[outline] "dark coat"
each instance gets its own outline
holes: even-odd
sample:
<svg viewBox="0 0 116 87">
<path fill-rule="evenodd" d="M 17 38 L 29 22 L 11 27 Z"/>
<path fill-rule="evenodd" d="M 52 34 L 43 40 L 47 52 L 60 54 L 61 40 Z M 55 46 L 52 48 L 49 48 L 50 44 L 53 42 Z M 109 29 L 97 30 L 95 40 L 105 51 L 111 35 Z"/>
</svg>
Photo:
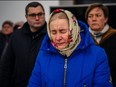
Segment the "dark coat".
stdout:
<svg viewBox="0 0 116 87">
<path fill-rule="evenodd" d="M 1 60 L 1 55 L 3 51 L 5 45 L 6 39 L 5 41 L 5 37 L 1 32 L 0 34 L 0 58 Z"/>
<path fill-rule="evenodd" d="M 112 80 L 114 87 L 116 87 L 116 30 L 111 28 L 111 26 L 108 31 L 104 34 L 103 35 L 100 41 L 100 43 L 96 43 L 98 42 L 94 39 L 95 43 L 101 47 L 104 48 L 107 54 L 110 68 L 111 72 Z"/>
<path fill-rule="evenodd" d="M 0 32 L 0 60 L 1 58 L 1 54 L 2 56 L 5 45 L 9 43 L 9 39 L 11 35 L 12 34 L 8 35 L 4 35 L 4 34 Z"/>
<path fill-rule="evenodd" d="M 8 48 L 4 57 L 1 61 L 0 64 L 0 87 L 26 87 L 27 84 L 33 68 L 36 58 L 38 52 L 41 45 L 41 43 L 46 33 L 47 28 L 46 24 L 42 27 L 37 32 L 33 33 L 30 31 L 28 23 L 25 23 L 23 27 L 21 28 L 23 29 L 17 30 L 12 34 L 8 47 Z"/>
</svg>

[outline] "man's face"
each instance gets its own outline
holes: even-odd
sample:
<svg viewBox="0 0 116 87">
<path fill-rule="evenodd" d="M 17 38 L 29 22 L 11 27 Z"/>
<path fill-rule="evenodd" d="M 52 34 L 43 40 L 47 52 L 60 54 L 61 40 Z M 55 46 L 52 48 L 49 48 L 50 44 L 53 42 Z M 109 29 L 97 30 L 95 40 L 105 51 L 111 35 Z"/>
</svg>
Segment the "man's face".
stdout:
<svg viewBox="0 0 116 87">
<path fill-rule="evenodd" d="M 87 21 L 90 28 L 95 31 L 101 31 L 104 27 L 108 19 L 109 18 L 105 18 L 104 14 L 102 10 L 103 9 L 101 9 L 97 7 L 93 9 L 89 12 Z"/>
<path fill-rule="evenodd" d="M 45 21 L 45 14 L 42 8 L 40 7 L 42 6 L 37 6 L 39 7 L 29 7 L 28 12 L 26 16 L 27 21 L 30 26 L 30 28 L 32 32 L 36 32 L 40 27 L 44 25 Z"/>
</svg>

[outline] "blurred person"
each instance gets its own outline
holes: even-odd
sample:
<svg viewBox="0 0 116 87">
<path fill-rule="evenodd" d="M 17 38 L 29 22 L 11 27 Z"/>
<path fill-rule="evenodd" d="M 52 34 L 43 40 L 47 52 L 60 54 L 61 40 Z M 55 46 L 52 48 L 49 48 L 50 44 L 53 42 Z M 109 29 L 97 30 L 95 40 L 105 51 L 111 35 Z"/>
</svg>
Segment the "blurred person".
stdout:
<svg viewBox="0 0 116 87">
<path fill-rule="evenodd" d="M 28 80 L 30 76 L 36 59 L 37 54 L 41 45 L 41 43 L 46 33 L 46 28 L 45 13 L 43 6 L 38 2 L 31 2 L 26 6 L 25 11 L 25 16 L 27 20 L 27 23 L 26 21 L 21 29 L 19 29 L 15 30 L 12 35 L 10 39 L 10 41 L 7 49 L 5 53 L 5 55 L 0 62 L 0 87 L 26 87 L 27 85 Z"/>
<path fill-rule="evenodd" d="M 78 23 L 76 18 L 70 11 L 61 9 L 57 9 L 52 12 L 48 21 L 47 32 L 48 33 L 45 37 L 43 41 L 39 52 L 37 58 L 33 71 L 28 84 L 28 87 L 112 87 L 112 85 L 110 81 L 110 72 L 108 64 L 108 60 L 105 51 L 100 47 L 95 45 L 92 38 L 90 37 L 87 25 L 79 20 Z"/>
<path fill-rule="evenodd" d="M 24 23 L 26 22 L 23 21 L 19 21 L 15 23 L 14 26 L 14 30 L 19 29 L 21 29 L 22 28 Z"/>
<path fill-rule="evenodd" d="M 109 11 L 108 7 L 100 3 L 94 3 L 88 7 L 85 14 L 85 17 L 89 26 L 89 30 L 93 39 L 94 39 L 95 44 L 96 44 L 105 49 L 106 53 L 108 57 L 109 64 L 111 72 L 112 82 L 114 87 L 116 87 L 116 69 L 115 71 L 116 67 L 116 30 L 114 29 L 110 26 L 109 25 L 107 22 L 108 22 Z"/>
<path fill-rule="evenodd" d="M 13 32 L 13 22 L 8 20 L 7 20 L 3 22 L 1 31 L 0 32 L 0 60 L 2 56 L 3 56 L 9 42 L 9 39 L 11 35 Z"/>
<path fill-rule="evenodd" d="M 11 21 L 7 20 L 9 21 L 4 21 L 2 25 L 2 31 L 1 32 L 5 35 L 10 35 L 13 31 L 13 26 L 14 26 L 12 21 Z"/>
</svg>

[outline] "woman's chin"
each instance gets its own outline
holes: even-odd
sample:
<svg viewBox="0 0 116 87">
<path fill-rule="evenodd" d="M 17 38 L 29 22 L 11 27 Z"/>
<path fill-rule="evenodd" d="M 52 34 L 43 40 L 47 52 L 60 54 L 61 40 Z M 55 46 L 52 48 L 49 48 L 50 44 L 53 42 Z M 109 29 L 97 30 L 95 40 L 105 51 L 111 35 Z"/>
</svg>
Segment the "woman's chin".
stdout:
<svg viewBox="0 0 116 87">
<path fill-rule="evenodd" d="M 57 49 L 60 50 L 64 49 L 66 46 L 58 46 Z"/>
</svg>

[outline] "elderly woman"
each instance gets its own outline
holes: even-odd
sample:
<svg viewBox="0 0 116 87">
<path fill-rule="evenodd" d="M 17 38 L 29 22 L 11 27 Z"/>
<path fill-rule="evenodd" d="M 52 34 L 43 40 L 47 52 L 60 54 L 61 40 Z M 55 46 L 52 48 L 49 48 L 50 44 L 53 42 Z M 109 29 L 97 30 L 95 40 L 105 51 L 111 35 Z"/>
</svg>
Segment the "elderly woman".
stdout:
<svg viewBox="0 0 116 87">
<path fill-rule="evenodd" d="M 95 45 L 92 39 L 89 34 L 88 28 L 83 22 L 79 21 L 77 23 L 77 20 L 73 14 L 69 11 L 61 9 L 57 9 L 51 13 L 48 23 L 48 27 L 47 29 L 48 33 L 44 39 L 43 43 L 42 43 L 40 51 L 38 54 L 34 69 L 30 78 L 29 82 L 28 87 L 112 87 L 112 85 L 110 81 L 110 74 L 107 57 L 106 54 L 103 49 Z"/>
</svg>

